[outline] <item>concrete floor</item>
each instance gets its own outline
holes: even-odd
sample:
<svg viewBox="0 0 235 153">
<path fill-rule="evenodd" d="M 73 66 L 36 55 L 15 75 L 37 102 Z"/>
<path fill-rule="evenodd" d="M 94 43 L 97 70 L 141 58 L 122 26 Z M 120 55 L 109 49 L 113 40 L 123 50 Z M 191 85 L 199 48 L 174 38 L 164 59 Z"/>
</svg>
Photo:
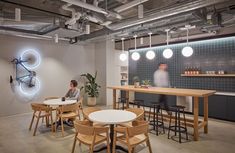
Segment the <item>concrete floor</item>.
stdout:
<svg viewBox="0 0 235 153">
<path fill-rule="evenodd" d="M 0 153 L 69 153 L 71 152 L 74 134 L 74 130 L 70 128 L 66 128 L 66 136 L 62 137 L 60 132 L 53 134 L 43 124 L 39 123 L 39 129 L 35 137 L 32 136 L 32 130 L 30 133 L 28 130 L 29 122 L 30 124 L 31 114 L 23 114 L 9 117 L 4 117 L 0 118 Z M 235 148 L 235 123 L 227 122 L 217 120 L 209 119 L 209 134 L 205 135 L 201 130 L 200 135 L 200 141 L 192 141 L 192 136 L 190 136 L 190 141 L 180 144 L 179 143 L 167 138 L 167 134 L 163 134 L 159 136 L 152 134 L 150 136 L 153 153 L 230 153 L 234 152 Z M 147 153 L 148 151 L 146 147 L 143 145 L 136 149 L 136 152 L 143 153 Z M 82 152 L 88 152 L 86 147 L 82 145 Z M 77 144 L 75 152 L 81 152 Z"/>
</svg>

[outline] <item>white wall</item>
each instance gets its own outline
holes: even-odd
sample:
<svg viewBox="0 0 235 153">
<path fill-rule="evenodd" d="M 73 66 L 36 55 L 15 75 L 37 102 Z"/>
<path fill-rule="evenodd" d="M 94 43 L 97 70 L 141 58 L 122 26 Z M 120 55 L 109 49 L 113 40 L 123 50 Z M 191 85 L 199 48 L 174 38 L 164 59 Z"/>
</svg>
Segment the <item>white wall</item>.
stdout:
<svg viewBox="0 0 235 153">
<path fill-rule="evenodd" d="M 51 41 L 38 40 L 8 36 L 0 35 L 0 86 L 0 116 L 6 116 L 15 114 L 28 112 L 31 111 L 30 105 L 29 103 L 33 101 L 42 101 L 44 97 L 51 96 L 63 96 L 68 89 L 69 83 L 71 79 L 79 79 L 80 74 L 88 72 L 93 74 L 95 71 L 95 48 L 94 44 L 84 45 L 71 45 L 67 43 L 60 43 L 56 44 Z M 9 82 L 9 76 L 14 74 L 15 70 L 13 64 L 10 63 L 11 60 L 17 56 L 18 52 L 26 48 L 33 48 L 37 49 L 40 53 L 42 57 L 42 62 L 40 66 L 35 70 L 40 79 L 42 84 L 41 89 L 38 95 L 32 99 L 28 99 L 20 96 L 15 92 L 12 89 Z"/>
<path fill-rule="evenodd" d="M 97 76 L 97 83 L 101 86 L 100 93 L 100 94 L 97 100 L 99 102 L 96 104 L 106 104 L 106 41 L 95 42 L 95 70 L 96 70 L 98 75 Z"/>
</svg>

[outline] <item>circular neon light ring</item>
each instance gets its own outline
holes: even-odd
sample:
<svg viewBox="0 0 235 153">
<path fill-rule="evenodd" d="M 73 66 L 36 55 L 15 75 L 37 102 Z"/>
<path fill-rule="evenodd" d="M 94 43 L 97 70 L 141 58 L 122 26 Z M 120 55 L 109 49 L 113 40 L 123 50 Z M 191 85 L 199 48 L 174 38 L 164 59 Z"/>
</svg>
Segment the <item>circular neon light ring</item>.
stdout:
<svg viewBox="0 0 235 153">
<path fill-rule="evenodd" d="M 24 95 L 28 96 L 32 96 L 38 93 L 40 89 L 41 85 L 40 86 L 40 81 L 36 76 L 35 79 L 35 86 L 31 88 L 27 88 L 30 90 L 24 90 L 26 89 L 22 86 L 26 84 L 24 83 L 20 83 L 19 87 L 20 93 L 22 93 Z M 26 82 L 29 77 L 27 77 L 22 80 L 22 81 Z"/>
<path fill-rule="evenodd" d="M 23 51 L 20 57 L 22 61 L 27 61 L 22 63 L 27 69 L 32 69 L 30 70 L 37 68 L 41 63 L 41 58 L 40 54 L 36 51 L 32 49 L 27 50 Z M 29 60 L 29 56 L 34 56 L 32 57 L 36 60 L 31 64 L 28 60 Z"/>
</svg>

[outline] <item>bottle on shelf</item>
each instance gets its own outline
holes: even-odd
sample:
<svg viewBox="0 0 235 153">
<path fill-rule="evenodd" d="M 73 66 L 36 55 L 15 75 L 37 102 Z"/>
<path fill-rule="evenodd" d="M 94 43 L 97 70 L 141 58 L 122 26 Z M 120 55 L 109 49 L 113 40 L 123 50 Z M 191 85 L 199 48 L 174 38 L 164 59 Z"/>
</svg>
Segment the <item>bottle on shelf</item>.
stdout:
<svg viewBox="0 0 235 153">
<path fill-rule="evenodd" d="M 192 73 L 192 67 L 189 67 L 188 74 L 191 75 Z"/>
<path fill-rule="evenodd" d="M 186 67 L 184 71 L 184 75 L 185 73 L 187 76 L 188 72 L 188 67 Z"/>
</svg>

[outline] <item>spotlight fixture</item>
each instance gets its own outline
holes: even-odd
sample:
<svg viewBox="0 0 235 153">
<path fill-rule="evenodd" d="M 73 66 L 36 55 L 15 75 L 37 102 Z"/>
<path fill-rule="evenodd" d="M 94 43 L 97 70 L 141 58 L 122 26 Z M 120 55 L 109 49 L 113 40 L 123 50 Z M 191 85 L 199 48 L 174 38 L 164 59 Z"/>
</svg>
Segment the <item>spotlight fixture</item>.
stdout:
<svg viewBox="0 0 235 153">
<path fill-rule="evenodd" d="M 192 46 L 191 48 L 188 44 L 188 39 L 189 29 L 191 26 L 190 25 L 186 25 L 185 27 L 187 31 L 187 44 L 182 50 L 182 55 L 186 57 L 190 57 L 193 53 L 193 51 Z"/>
<path fill-rule="evenodd" d="M 134 35 L 135 45 L 135 51 L 132 53 L 131 58 L 136 61 L 139 60 L 140 56 L 141 55 L 137 52 L 136 51 L 136 41 L 137 35 Z"/>
<path fill-rule="evenodd" d="M 126 38 L 121 38 L 122 42 L 122 52 L 119 57 L 121 61 L 123 61 L 127 60 L 127 56 L 124 50 L 124 39 Z"/>
<path fill-rule="evenodd" d="M 173 56 L 173 52 L 172 49 L 171 49 L 168 47 L 169 43 L 169 33 L 170 29 L 166 29 L 165 31 L 167 32 L 167 47 L 163 52 L 163 57 L 168 59 L 172 57 Z"/>
<path fill-rule="evenodd" d="M 146 57 L 147 59 L 151 60 L 155 58 L 155 52 L 152 50 L 150 49 L 152 48 L 151 45 L 151 37 L 152 33 L 151 32 L 147 34 L 149 34 L 149 46 L 150 50 L 148 52 L 147 50 Z"/>
</svg>

